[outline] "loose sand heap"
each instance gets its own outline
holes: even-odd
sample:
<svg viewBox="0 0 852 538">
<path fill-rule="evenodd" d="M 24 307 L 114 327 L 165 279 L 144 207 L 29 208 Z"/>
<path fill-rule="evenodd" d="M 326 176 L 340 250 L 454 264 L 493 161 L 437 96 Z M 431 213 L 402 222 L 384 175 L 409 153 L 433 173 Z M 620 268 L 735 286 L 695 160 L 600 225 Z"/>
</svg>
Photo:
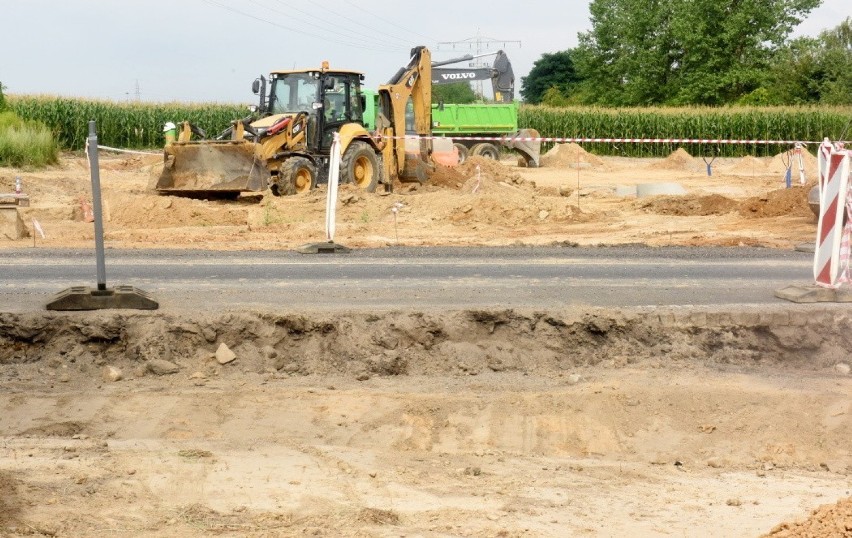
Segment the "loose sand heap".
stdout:
<svg viewBox="0 0 852 538">
<path fill-rule="evenodd" d="M 429 184 L 438 187 L 454 189 L 470 192 L 476 184 L 493 183 L 500 183 L 512 185 L 521 185 L 526 183 L 514 169 L 488 158 L 476 156 L 468 158 L 463 164 L 456 167 L 437 166 L 435 172 L 430 178 Z"/>
<path fill-rule="evenodd" d="M 792 151 L 780 153 L 772 157 L 767 167 L 770 172 L 782 174 L 787 170 L 787 166 L 791 166 L 794 181 L 798 180 L 799 169 L 799 157 Z M 801 149 L 801 158 L 807 178 L 815 178 L 818 174 L 818 162 L 816 157 L 805 149 Z"/>
<path fill-rule="evenodd" d="M 692 156 L 687 151 L 682 148 L 679 148 L 662 161 L 653 163 L 649 166 L 651 169 L 662 170 L 691 170 L 697 167 Z"/>
<path fill-rule="evenodd" d="M 768 163 L 765 159 L 749 156 L 745 156 L 737 161 L 733 166 L 728 169 L 728 172 L 740 174 L 766 174 L 768 167 Z"/>
<path fill-rule="evenodd" d="M 852 536 L 852 497 L 838 501 L 835 505 L 825 505 L 815 509 L 807 519 L 803 521 L 783 523 L 777 526 L 766 536 L 776 538 L 847 538 Z"/>
<path fill-rule="evenodd" d="M 707 195 L 688 194 L 681 196 L 656 196 L 634 202 L 636 208 L 659 215 L 685 216 L 699 216 L 722 215 L 735 212 L 746 218 L 764 218 L 790 216 L 807 218 L 812 214 L 806 199 L 809 186 L 778 189 L 762 195 L 739 201 L 717 194 Z"/>
<path fill-rule="evenodd" d="M 599 157 L 593 154 L 588 153 L 580 146 L 574 143 L 567 144 L 557 144 L 542 156 L 540 161 L 542 167 L 559 167 L 563 168 L 577 165 L 579 163 L 585 163 L 595 167 L 599 167 L 604 165 L 604 161 Z"/>
</svg>

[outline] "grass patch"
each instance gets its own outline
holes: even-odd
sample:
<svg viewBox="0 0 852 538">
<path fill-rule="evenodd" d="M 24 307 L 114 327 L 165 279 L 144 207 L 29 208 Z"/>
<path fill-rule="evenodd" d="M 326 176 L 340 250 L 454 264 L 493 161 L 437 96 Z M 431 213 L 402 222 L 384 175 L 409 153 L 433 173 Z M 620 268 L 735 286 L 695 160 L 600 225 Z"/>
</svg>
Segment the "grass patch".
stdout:
<svg viewBox="0 0 852 538">
<path fill-rule="evenodd" d="M 29 166 L 34 167 L 41 167 L 58 162 L 58 146 L 50 130 L 46 127 L 36 122 L 20 120 L 13 112 L 0 112 L 0 165 L 4 166 L 19 167 Z"/>
</svg>

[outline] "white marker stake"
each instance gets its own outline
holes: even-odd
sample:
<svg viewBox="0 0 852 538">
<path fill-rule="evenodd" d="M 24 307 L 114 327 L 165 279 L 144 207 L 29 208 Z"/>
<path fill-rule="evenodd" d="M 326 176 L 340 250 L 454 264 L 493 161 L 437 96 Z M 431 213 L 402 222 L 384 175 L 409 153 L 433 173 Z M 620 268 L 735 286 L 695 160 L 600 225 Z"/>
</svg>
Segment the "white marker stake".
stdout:
<svg viewBox="0 0 852 538">
<path fill-rule="evenodd" d="M 339 133 L 334 133 L 333 144 L 332 142 L 329 169 L 328 192 L 327 196 L 326 229 L 327 241 L 334 242 L 336 214 L 336 205 L 338 194 L 339 175 L 341 158 Z"/>
</svg>

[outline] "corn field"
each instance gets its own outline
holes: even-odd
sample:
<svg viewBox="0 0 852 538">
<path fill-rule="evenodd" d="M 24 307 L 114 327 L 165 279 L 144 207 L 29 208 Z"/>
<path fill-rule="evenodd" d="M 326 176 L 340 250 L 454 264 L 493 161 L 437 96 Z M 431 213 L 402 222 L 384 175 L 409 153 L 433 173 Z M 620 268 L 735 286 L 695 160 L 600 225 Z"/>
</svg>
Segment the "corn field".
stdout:
<svg viewBox="0 0 852 538">
<path fill-rule="evenodd" d="M 543 137 L 581 138 L 664 138 L 821 141 L 826 136 L 836 141 L 847 129 L 847 136 L 851 134 L 852 107 L 778 107 L 756 108 L 748 107 L 726 108 L 647 108 L 613 109 L 581 107 L 560 108 L 528 105 L 521 107 L 519 114 L 519 127 L 537 129 Z M 751 144 L 743 145 L 711 145 L 683 144 L 683 148 L 695 157 L 730 156 L 763 156 L 776 154 L 790 147 Z M 669 144 L 617 144 L 583 143 L 583 148 L 594 154 L 639 157 L 667 156 L 681 145 Z M 812 154 L 816 152 L 816 147 L 808 147 Z"/>
<path fill-rule="evenodd" d="M 520 108 L 518 125 L 525 128 L 536 128 L 544 137 L 631 138 L 670 138 L 821 141 L 826 136 L 836 141 L 845 131 L 851 136 L 852 107 L 682 108 L 648 108 L 614 109 L 582 107 L 556 107 L 526 105 Z M 88 120 L 96 120 L 98 127 L 99 142 L 104 145 L 126 148 L 145 149 L 159 148 L 164 144 L 162 126 L 167 122 L 190 121 L 212 136 L 228 127 L 232 120 L 248 115 L 246 105 L 119 102 L 43 96 L 6 96 L 7 104 L 20 118 L 40 121 L 52 130 L 61 149 L 82 150 L 88 135 Z M 586 150 L 596 154 L 635 157 L 665 156 L 681 146 L 670 144 L 584 144 Z M 694 156 L 758 156 L 773 155 L 790 148 L 765 145 L 727 145 L 717 146 L 685 144 L 684 149 Z"/>
<path fill-rule="evenodd" d="M 36 120 L 46 125 L 55 135 L 60 148 L 71 150 L 83 150 L 88 133 L 88 121 L 95 120 L 97 124 L 99 144 L 116 147 L 139 149 L 159 148 L 164 144 L 163 125 L 170 121 L 176 124 L 182 121 L 189 121 L 204 130 L 211 137 L 229 126 L 231 121 L 248 115 L 247 105 L 222 104 L 143 103 L 139 102 L 122 103 L 102 100 L 91 100 L 59 97 L 6 95 L 8 108 L 24 119 Z"/>
</svg>

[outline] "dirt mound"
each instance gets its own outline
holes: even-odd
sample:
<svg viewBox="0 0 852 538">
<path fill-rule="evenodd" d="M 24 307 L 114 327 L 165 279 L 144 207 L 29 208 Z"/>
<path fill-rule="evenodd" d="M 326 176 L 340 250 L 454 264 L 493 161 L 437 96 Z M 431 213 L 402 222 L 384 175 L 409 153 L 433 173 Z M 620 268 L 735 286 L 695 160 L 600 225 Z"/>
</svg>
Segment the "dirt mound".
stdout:
<svg viewBox="0 0 852 538">
<path fill-rule="evenodd" d="M 718 194 L 706 195 L 666 196 L 655 197 L 637 202 L 636 207 L 654 213 L 663 215 L 686 216 L 697 216 L 720 215 L 735 211 L 739 205 L 736 201 Z"/>
<path fill-rule="evenodd" d="M 455 167 L 450 167 L 441 165 L 437 165 L 435 171 L 429 178 L 429 184 L 437 187 L 457 189 L 461 187 L 467 178 Z"/>
<path fill-rule="evenodd" d="M 567 167 L 581 163 L 585 163 L 594 166 L 603 166 L 604 162 L 601 158 L 587 152 L 580 146 L 574 143 L 567 144 L 558 144 L 552 148 L 541 157 L 541 165 L 547 167 Z"/>
<path fill-rule="evenodd" d="M 142 226 L 149 228 L 158 228 L 192 226 L 246 225 L 248 217 L 248 209 L 241 204 L 230 201 L 213 202 L 175 197 L 161 197 L 151 195 L 133 199 L 122 196 L 111 196 L 104 203 L 105 220 L 116 225 L 127 227 Z"/>
<path fill-rule="evenodd" d="M 661 161 L 652 164 L 649 168 L 664 170 L 691 170 L 696 166 L 693 158 L 687 151 L 682 148 L 679 148 Z"/>
<path fill-rule="evenodd" d="M 793 177 L 794 181 L 798 180 L 799 168 L 799 161 L 797 155 L 792 151 L 780 153 L 771 158 L 767 166 L 768 170 L 773 173 L 784 174 L 787 169 L 787 165 L 791 167 Z M 805 149 L 801 149 L 801 155 L 802 163 L 804 166 L 806 177 L 811 180 L 815 180 L 818 174 L 818 162 L 816 157 Z"/>
<path fill-rule="evenodd" d="M 525 183 L 519 174 L 495 160 L 475 156 L 469 158 L 463 163 L 457 167 L 436 166 L 436 170 L 430 177 L 429 184 L 433 186 L 462 190 L 470 193 L 476 185 L 481 185 L 488 183 L 492 186 L 497 183 L 513 184 L 520 185 Z"/>
<path fill-rule="evenodd" d="M 774 528 L 766 537 L 787 538 L 824 537 L 829 538 L 833 537 L 844 538 L 852 536 L 852 498 L 845 498 L 832 505 L 824 505 L 814 510 L 808 519 L 803 521 L 782 523 Z"/>
<path fill-rule="evenodd" d="M 758 218 L 788 216 L 807 217 L 813 215 L 807 201 L 809 186 L 796 186 L 789 189 L 778 189 L 761 196 L 746 199 L 740 204 L 739 213 L 743 216 L 749 218 Z"/>
<path fill-rule="evenodd" d="M 738 161 L 726 171 L 730 173 L 741 174 L 765 174 L 768 170 L 768 162 L 764 159 L 750 156 L 745 156 Z"/>
</svg>

